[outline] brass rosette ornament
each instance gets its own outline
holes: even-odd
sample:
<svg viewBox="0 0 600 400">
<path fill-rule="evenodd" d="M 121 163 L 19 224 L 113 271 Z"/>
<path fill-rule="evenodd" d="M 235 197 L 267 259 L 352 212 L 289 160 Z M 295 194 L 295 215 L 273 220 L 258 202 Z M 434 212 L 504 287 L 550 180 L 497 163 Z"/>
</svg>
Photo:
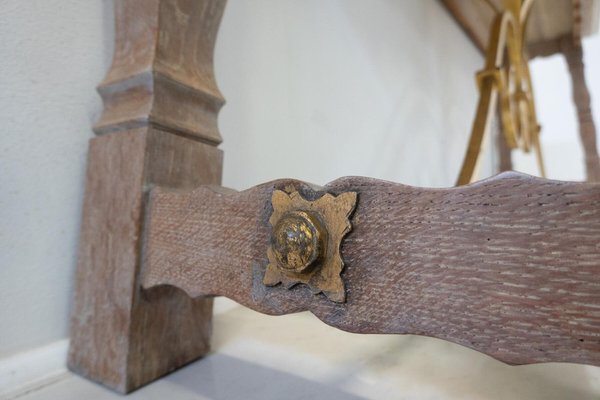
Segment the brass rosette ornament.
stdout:
<svg viewBox="0 0 600 400">
<path fill-rule="evenodd" d="M 345 288 L 341 275 L 344 265 L 340 251 L 341 241 L 352 228 L 349 218 L 355 207 L 357 198 L 356 192 L 345 192 L 336 196 L 326 193 L 315 201 L 306 200 L 296 190 L 290 193 L 280 190 L 274 190 L 272 196 L 273 212 L 269 220 L 272 227 L 271 242 L 267 252 L 269 262 L 267 266 L 263 282 L 266 286 L 273 286 L 280 283 L 289 289 L 299 283 L 307 284 L 315 294 L 322 293 L 331 301 L 345 303 Z"/>
</svg>

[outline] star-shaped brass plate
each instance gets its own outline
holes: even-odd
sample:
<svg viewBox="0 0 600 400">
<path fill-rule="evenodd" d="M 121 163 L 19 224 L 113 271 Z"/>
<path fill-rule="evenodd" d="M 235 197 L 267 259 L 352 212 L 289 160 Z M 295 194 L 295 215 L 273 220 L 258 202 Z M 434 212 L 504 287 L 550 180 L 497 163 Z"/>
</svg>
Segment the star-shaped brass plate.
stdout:
<svg viewBox="0 0 600 400">
<path fill-rule="evenodd" d="M 336 196 L 326 193 L 315 201 L 306 200 L 296 190 L 290 193 L 280 190 L 274 190 L 272 196 L 273 212 L 269 220 L 272 227 L 271 242 L 267 255 L 269 260 L 263 281 L 266 286 L 273 286 L 281 283 L 288 289 L 299 283 L 307 284 L 315 294 L 322 293 L 334 302 L 345 302 L 345 288 L 341 275 L 344 265 L 340 252 L 340 246 L 344 237 L 352 228 L 349 218 L 355 207 L 357 198 L 357 192 L 345 192 Z"/>
</svg>

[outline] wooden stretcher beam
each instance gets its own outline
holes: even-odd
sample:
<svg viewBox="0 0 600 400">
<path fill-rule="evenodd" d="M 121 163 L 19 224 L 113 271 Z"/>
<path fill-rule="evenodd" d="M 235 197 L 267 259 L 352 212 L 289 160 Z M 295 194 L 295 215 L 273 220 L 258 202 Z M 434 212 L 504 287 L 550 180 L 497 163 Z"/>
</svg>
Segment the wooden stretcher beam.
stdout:
<svg viewBox="0 0 600 400">
<path fill-rule="evenodd" d="M 165 285 L 178 287 L 192 297 L 226 296 L 259 312 L 277 315 L 309 310 L 326 323 L 350 332 L 369 333 L 419 334 L 445 339 L 474 349 L 511 364 L 550 362 L 570 362 L 600 365 L 600 184 L 558 182 L 510 172 L 466 186 L 446 189 L 417 188 L 368 178 L 352 177 L 339 179 L 321 188 L 290 180 L 274 181 L 240 192 L 205 186 L 191 191 L 154 189 L 149 205 L 142 284 L 147 289 Z M 356 193 L 355 209 L 350 218 L 351 230 L 341 244 L 341 257 L 345 266 L 341 273 L 346 298 L 334 300 L 309 278 L 306 283 L 270 285 L 266 281 L 277 218 L 272 218 L 275 194 L 280 192 L 300 194 L 303 198 L 313 201 L 325 195 L 339 196 L 345 193 Z M 314 211 L 310 206 L 297 205 L 294 209 L 310 213 Z M 300 281 L 291 273 L 289 282 Z"/>
</svg>

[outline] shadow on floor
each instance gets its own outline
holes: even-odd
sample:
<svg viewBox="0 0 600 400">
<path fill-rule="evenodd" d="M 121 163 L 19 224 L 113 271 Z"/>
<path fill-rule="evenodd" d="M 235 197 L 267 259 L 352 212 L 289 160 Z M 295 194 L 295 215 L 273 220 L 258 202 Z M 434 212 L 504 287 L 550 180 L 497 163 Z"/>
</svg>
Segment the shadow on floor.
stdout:
<svg viewBox="0 0 600 400">
<path fill-rule="evenodd" d="M 163 379 L 189 391 L 210 399 L 221 400 L 250 398 L 263 399 L 285 399 L 292 400 L 299 399 L 359 400 L 364 398 L 339 390 L 340 389 L 274 369 L 255 364 L 225 355 L 213 354 Z"/>
</svg>

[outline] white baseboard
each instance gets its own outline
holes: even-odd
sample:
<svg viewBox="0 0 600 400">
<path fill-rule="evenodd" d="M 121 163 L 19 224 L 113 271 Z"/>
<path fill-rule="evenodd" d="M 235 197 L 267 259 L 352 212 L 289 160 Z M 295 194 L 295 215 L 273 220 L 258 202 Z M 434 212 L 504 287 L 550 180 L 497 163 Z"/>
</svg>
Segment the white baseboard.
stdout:
<svg viewBox="0 0 600 400">
<path fill-rule="evenodd" d="M 12 399 L 21 395 L 32 391 L 61 379 L 67 376 L 66 362 L 68 347 L 68 340 L 64 339 L 36 348 L 7 357 L 0 359 L 0 399 Z"/>
</svg>

